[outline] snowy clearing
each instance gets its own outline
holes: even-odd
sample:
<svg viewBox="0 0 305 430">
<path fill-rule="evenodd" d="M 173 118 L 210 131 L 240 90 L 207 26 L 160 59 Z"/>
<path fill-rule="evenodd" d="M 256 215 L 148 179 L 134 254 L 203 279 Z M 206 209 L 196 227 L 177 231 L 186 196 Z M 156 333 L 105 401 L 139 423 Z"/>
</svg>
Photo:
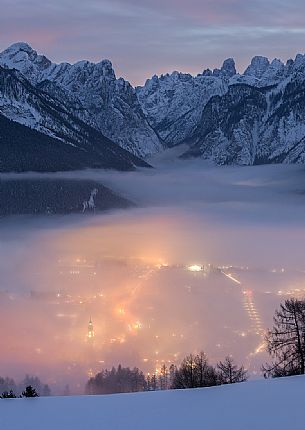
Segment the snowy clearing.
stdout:
<svg viewBox="0 0 305 430">
<path fill-rule="evenodd" d="M 184 390 L 103 396 L 59 397 L 28 399 L 14 399 L 0 400 L 0 428 L 7 430 L 26 430 L 30 429 L 57 430 L 98 430 L 105 429 L 109 430 L 124 429 L 131 430 L 144 429 L 184 429 L 193 427 L 211 430 L 221 430 L 225 429 L 244 430 L 271 429 L 303 428 L 305 418 L 304 397 L 305 377 L 292 377 L 283 379 L 253 381 L 239 384 L 202 389 Z"/>
</svg>

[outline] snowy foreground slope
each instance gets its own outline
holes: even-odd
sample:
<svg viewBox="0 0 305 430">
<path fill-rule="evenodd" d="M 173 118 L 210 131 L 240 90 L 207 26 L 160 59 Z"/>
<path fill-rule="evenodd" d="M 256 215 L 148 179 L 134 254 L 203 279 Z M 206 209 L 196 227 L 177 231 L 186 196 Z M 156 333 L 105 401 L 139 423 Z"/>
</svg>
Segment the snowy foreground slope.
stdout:
<svg viewBox="0 0 305 430">
<path fill-rule="evenodd" d="M 210 430 L 235 429 L 252 430 L 262 429 L 277 430 L 292 428 L 304 428 L 305 416 L 304 397 L 305 377 L 292 377 L 273 380 L 267 380 L 253 381 L 234 385 L 200 389 L 116 395 L 106 396 L 61 397 L 30 399 L 14 399 L 0 400 L 0 428 L 8 430 L 25 430 L 29 429 L 58 430 L 73 430 L 128 429 L 132 430 L 143 429 L 185 429 L 198 428 Z"/>
</svg>

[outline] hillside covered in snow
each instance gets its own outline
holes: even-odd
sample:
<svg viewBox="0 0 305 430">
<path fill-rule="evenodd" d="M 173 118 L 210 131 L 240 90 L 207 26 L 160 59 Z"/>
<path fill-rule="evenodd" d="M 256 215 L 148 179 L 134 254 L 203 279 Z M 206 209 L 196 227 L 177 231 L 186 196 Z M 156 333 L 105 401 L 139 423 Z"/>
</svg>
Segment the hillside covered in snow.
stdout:
<svg viewBox="0 0 305 430">
<path fill-rule="evenodd" d="M 304 376 L 267 380 L 262 380 L 230 385 L 199 389 L 152 392 L 129 394 L 97 396 L 36 398 L 32 399 L 6 399 L 0 400 L 0 427 L 4 429 L 21 430 L 43 429 L 48 430 L 82 430 L 86 429 L 95 430 L 105 429 L 110 430 L 120 429 L 128 430 L 183 429 L 199 428 L 211 430 L 256 430 L 260 429 L 277 430 L 303 428 L 305 419 L 304 396 Z"/>
</svg>

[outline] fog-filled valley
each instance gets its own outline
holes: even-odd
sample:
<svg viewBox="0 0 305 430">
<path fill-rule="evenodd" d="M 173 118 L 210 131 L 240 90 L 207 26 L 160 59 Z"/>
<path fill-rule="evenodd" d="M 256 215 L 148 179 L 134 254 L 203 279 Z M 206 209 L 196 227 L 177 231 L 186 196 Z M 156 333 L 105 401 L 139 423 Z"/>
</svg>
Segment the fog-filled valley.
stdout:
<svg viewBox="0 0 305 430">
<path fill-rule="evenodd" d="M 88 377 L 104 368 L 110 368 L 115 365 L 137 366 L 146 373 L 158 372 L 162 364 L 179 364 L 186 354 L 204 350 L 213 364 L 229 354 L 249 369 L 250 377 L 262 377 L 260 367 L 267 359 L 263 342 L 265 329 L 271 326 L 274 312 L 281 301 L 290 296 L 302 297 L 305 292 L 304 252 L 305 248 L 305 168 L 300 165 L 277 165 L 242 167 L 215 167 L 203 160 L 171 161 L 171 157 L 164 153 L 148 161 L 156 168 L 120 173 L 100 170 L 49 174 L 3 174 L 1 178 L 92 180 L 109 188 L 136 206 L 91 215 L 2 217 L 0 221 L 0 335 L 2 340 L 0 363 L 2 375 L 19 378 L 27 373 L 38 376 L 51 387 L 53 393 L 62 394 L 68 383 L 72 393 L 82 393 Z"/>
</svg>

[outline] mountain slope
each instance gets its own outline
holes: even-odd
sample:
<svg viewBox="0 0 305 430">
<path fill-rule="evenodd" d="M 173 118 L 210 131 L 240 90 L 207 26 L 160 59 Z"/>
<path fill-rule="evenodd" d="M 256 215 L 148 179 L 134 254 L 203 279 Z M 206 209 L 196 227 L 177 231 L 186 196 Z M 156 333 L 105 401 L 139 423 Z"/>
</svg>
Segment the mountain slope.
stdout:
<svg viewBox="0 0 305 430">
<path fill-rule="evenodd" d="M 298 54 L 294 60 L 288 60 L 286 64 L 276 59 L 271 62 L 265 57 L 255 57 L 242 75 L 236 73 L 233 59 L 226 60 L 221 69 L 207 70 L 195 77 L 175 72 L 171 75 L 166 75 L 159 78 L 155 76 L 142 87 L 137 88 L 138 97 L 150 122 L 169 146 L 186 143 L 191 147 L 182 157 L 200 157 L 211 159 L 217 164 L 245 164 L 245 165 L 282 162 L 289 163 L 305 163 L 305 123 L 304 108 L 305 72 L 305 55 Z"/>
<path fill-rule="evenodd" d="M 293 77 L 282 89 L 277 86 L 264 88 L 250 86 L 242 84 L 230 86 L 227 93 L 221 97 L 212 97 L 205 107 L 198 125 L 188 140 L 191 145 L 190 149 L 185 153 L 183 157 L 197 156 L 213 160 L 218 164 L 237 164 L 246 165 L 272 163 L 278 162 L 285 163 L 305 163 L 305 78 Z"/>
<path fill-rule="evenodd" d="M 224 94 L 227 91 L 229 75 L 224 72 L 228 64 L 228 59 L 224 64 L 219 75 L 213 75 L 207 72 L 194 78 L 188 74 L 184 74 L 176 72 L 159 77 L 155 76 L 146 82 L 145 86 L 136 89 L 139 100 L 150 123 L 165 142 L 168 147 L 176 145 L 187 139 L 197 125 L 201 115 L 202 108 L 212 96 Z M 231 73 L 235 71 L 234 63 L 231 63 Z"/>
<path fill-rule="evenodd" d="M 135 166 L 130 160 L 128 155 L 124 158 L 118 158 L 115 153 L 104 151 L 104 145 L 100 144 L 100 150 L 98 150 L 99 144 L 91 151 L 72 145 L 67 144 L 57 139 L 52 138 L 8 119 L 0 114 L 0 172 L 8 172 L 12 171 L 19 172 L 31 171 L 44 172 L 49 172 L 71 170 L 77 170 L 85 168 L 112 168 L 120 170 L 132 170 Z"/>
<path fill-rule="evenodd" d="M 67 214 L 90 214 L 111 209 L 120 209 L 132 207 L 132 203 L 108 189 L 101 184 L 94 181 L 86 180 L 75 180 L 52 178 L 37 178 L 19 177 L 15 179 L 0 179 L 0 216 L 21 215 L 44 215 Z"/>
<path fill-rule="evenodd" d="M 190 156 L 201 156 L 204 158 L 210 158 L 218 164 L 243 164 L 248 165 L 254 164 L 257 149 L 260 139 L 260 125 L 265 112 L 267 108 L 266 96 L 263 90 L 243 84 L 230 86 L 227 93 L 221 97 L 217 96 L 210 99 L 203 111 L 201 119 L 193 134 L 189 139 L 191 147 L 183 157 Z"/>
<path fill-rule="evenodd" d="M 263 87 L 280 84 L 298 70 L 304 68 L 305 57 L 299 54 L 295 60 L 289 60 L 285 66 L 280 60 L 275 59 L 270 63 L 267 58 L 258 56 L 254 57 L 244 73 L 240 75 L 236 71 L 234 60 L 230 58 L 225 61 L 220 69 L 206 70 L 194 77 L 190 75 L 177 72 L 159 76 L 155 76 L 151 79 L 147 80 L 144 86 L 136 88 L 138 98 L 149 121 L 160 134 L 169 147 L 183 142 L 192 132 L 200 119 L 202 111 L 211 97 L 225 94 L 228 90 L 230 85 L 239 84 L 244 84 L 256 87 Z"/>
<path fill-rule="evenodd" d="M 73 115 L 99 131 L 119 145 L 137 155 L 142 157 L 161 150 L 163 146 L 158 136 L 148 123 L 134 90 L 130 84 L 121 78 L 117 80 L 110 60 L 104 60 L 96 64 L 84 60 L 72 65 L 67 63 L 57 64 L 52 63 L 45 56 L 39 55 L 28 45 L 24 43 L 17 43 L 0 53 L 0 65 L 19 70 L 34 86 L 60 101 L 66 106 Z"/>
<path fill-rule="evenodd" d="M 54 98 L 32 86 L 18 71 L 0 67 L 0 124 L 0 171 L 7 171 L 12 170 L 19 171 L 30 170 L 45 171 L 68 170 L 89 167 L 111 168 L 121 170 L 133 170 L 136 166 L 143 167 L 149 166 L 145 162 L 121 148 L 105 137 L 99 132 L 71 114 L 67 107 Z M 8 120 L 16 120 L 23 125 Z M 38 132 L 29 127 L 35 128 Z"/>
</svg>

